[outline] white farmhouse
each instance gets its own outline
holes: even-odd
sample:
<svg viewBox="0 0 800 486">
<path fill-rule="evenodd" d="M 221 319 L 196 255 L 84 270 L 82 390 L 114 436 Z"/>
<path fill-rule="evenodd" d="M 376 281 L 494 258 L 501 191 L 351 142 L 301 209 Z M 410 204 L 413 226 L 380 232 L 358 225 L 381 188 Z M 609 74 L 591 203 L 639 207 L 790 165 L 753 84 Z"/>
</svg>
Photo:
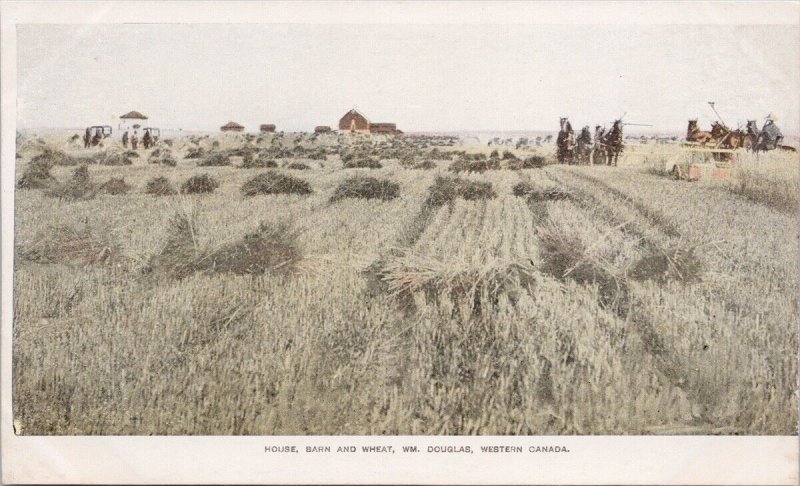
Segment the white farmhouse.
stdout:
<svg viewBox="0 0 800 486">
<path fill-rule="evenodd" d="M 118 128 L 121 133 L 127 130 L 131 131 L 136 130 L 140 132 L 147 124 L 148 117 L 137 111 L 132 111 L 125 114 L 120 117 L 120 122 Z"/>
</svg>

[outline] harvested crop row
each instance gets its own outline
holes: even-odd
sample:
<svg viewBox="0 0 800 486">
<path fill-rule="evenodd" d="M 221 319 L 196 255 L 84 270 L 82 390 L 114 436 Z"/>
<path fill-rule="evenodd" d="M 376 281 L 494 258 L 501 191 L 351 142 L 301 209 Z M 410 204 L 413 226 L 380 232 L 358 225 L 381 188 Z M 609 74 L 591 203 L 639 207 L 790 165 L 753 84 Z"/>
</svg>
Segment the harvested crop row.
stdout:
<svg viewBox="0 0 800 486">
<path fill-rule="evenodd" d="M 611 177 L 599 171 L 593 178 L 606 187 L 619 191 L 647 213 L 659 215 L 669 214 L 669 225 L 687 241 L 705 243 L 702 255 L 708 267 L 725 274 L 728 281 L 733 277 L 738 280 L 752 292 L 767 295 L 773 294 L 776 289 L 791 295 L 795 294 L 794 263 L 798 250 L 793 218 L 764 206 L 750 204 L 734 195 L 711 188 L 701 188 L 647 175 L 631 175 L 619 174 Z M 651 180 L 657 187 L 647 191 L 641 190 L 641 177 Z M 752 234 L 761 235 L 758 244 L 753 244 Z"/>
<path fill-rule="evenodd" d="M 724 302 L 710 296 L 704 288 L 685 284 L 695 281 L 702 266 L 690 253 L 670 252 L 652 243 L 639 245 L 651 248 L 636 259 L 602 256 L 592 244 L 592 232 L 585 233 L 586 222 L 567 224 L 567 214 L 576 214 L 574 209 L 565 213 L 549 214 L 550 222 L 540 234 L 543 238 L 542 247 L 546 252 L 544 270 L 557 277 L 598 285 L 600 303 L 611 308 L 633 324 L 647 354 L 654 359 L 653 364 L 665 382 L 679 390 L 692 405 L 692 421 L 699 430 L 716 431 L 726 430 L 730 423 L 739 420 L 738 427 L 752 427 L 754 423 L 734 417 L 724 404 L 735 397 L 747 396 L 763 405 L 772 415 L 773 423 L 779 423 L 778 417 L 786 416 L 785 410 L 763 401 L 759 392 L 750 385 L 766 377 L 767 369 L 761 364 L 754 364 L 748 369 L 752 377 L 746 381 L 739 380 L 732 363 L 742 359 L 742 338 L 749 342 L 769 340 L 765 335 L 753 336 L 751 328 L 741 325 L 744 319 L 732 317 Z M 788 390 L 789 379 L 773 380 L 773 392 L 781 394 L 781 386 Z M 698 301 L 718 309 L 710 313 L 697 313 Z M 793 364 L 786 362 L 780 365 L 781 374 L 786 378 L 793 369 Z M 715 347 L 713 357 L 720 366 L 707 367 L 712 341 Z M 556 208 L 558 203 L 548 203 L 548 210 Z M 758 349 L 768 349 L 764 342 Z M 696 370 L 708 370 L 699 375 Z M 787 393 L 787 404 L 792 400 Z"/>
<path fill-rule="evenodd" d="M 595 178 L 583 172 L 573 170 L 569 172 L 575 177 L 599 186 L 601 188 L 617 198 L 624 201 L 638 211 L 654 225 L 655 225 L 666 235 L 672 237 L 680 237 L 681 233 L 675 226 L 665 212 L 657 210 L 639 201 L 631 194 L 620 190 L 598 178 Z"/>
<path fill-rule="evenodd" d="M 539 270 L 566 284 L 571 282 L 597 289 L 597 301 L 600 306 L 613 311 L 625 322 L 630 315 L 635 315 L 636 329 L 643 342 L 641 354 L 649 356 L 653 368 L 657 369 L 671 386 L 679 386 L 683 381 L 687 369 L 676 365 L 673 361 L 665 361 L 664 355 L 656 353 L 652 345 L 650 329 L 651 323 L 638 298 L 633 281 L 628 278 L 627 269 L 633 267 L 642 258 L 638 246 L 638 241 L 630 239 L 616 227 L 608 228 L 596 225 L 594 219 L 569 201 L 532 202 L 532 204 L 546 205 L 547 219 L 537 230 L 540 238 L 542 264 Z M 691 393 L 687 392 L 686 398 L 691 398 Z"/>
<path fill-rule="evenodd" d="M 489 306 L 493 309 L 502 293 L 515 302 L 518 292 L 532 284 L 533 275 L 529 255 L 535 255 L 535 249 L 530 248 L 533 231 L 519 231 L 521 226 L 526 230 L 525 222 L 530 223 L 524 203 L 508 197 L 497 199 L 490 182 L 438 177 L 430 189 L 430 193 L 421 211 L 426 217 L 426 228 L 407 246 L 399 248 L 370 267 L 369 277 L 374 286 L 383 284 L 384 290 L 398 295 L 405 306 L 413 305 L 414 296 L 420 293 L 435 302 L 442 298 L 468 302 L 472 313 L 482 313 Z M 488 197 L 484 200 L 469 200 L 474 197 Z"/>
<path fill-rule="evenodd" d="M 678 243 L 681 239 L 674 227 L 668 226 L 668 232 L 664 232 L 662 227 L 655 223 L 630 202 L 630 197 L 621 197 L 606 190 L 583 177 L 576 176 L 574 171 L 566 170 L 552 170 L 549 175 L 566 189 L 570 195 L 571 199 L 581 206 L 583 210 L 590 212 L 613 226 L 619 225 L 621 230 L 642 241 L 644 245 L 651 247 L 656 246 L 667 247 Z"/>
<path fill-rule="evenodd" d="M 431 225 L 418 244 L 414 246 L 414 251 L 459 266 L 482 266 L 502 262 L 508 263 L 518 261 L 527 262 L 536 256 L 535 234 L 528 210 L 524 202 L 516 198 L 507 196 L 479 203 L 457 200 L 454 206 L 453 212 L 445 211 L 436 214 L 443 219 Z"/>
</svg>

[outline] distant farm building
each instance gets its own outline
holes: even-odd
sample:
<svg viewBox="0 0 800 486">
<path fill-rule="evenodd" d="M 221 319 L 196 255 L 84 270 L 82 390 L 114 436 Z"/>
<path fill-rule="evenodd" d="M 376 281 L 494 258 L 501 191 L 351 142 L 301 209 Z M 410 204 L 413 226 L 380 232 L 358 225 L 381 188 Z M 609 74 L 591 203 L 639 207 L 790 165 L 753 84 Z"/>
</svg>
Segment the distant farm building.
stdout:
<svg viewBox="0 0 800 486">
<path fill-rule="evenodd" d="M 276 130 L 276 125 L 272 124 L 263 124 L 259 126 L 261 134 L 262 133 L 274 133 Z"/>
<path fill-rule="evenodd" d="M 345 131 L 369 133 L 369 128 L 370 122 L 366 117 L 355 109 L 352 109 L 342 117 L 339 122 L 339 130 Z"/>
<path fill-rule="evenodd" d="M 145 120 L 148 120 L 148 117 L 137 111 L 130 111 L 120 117 L 119 129 L 120 131 L 129 130 L 135 130 L 141 128 Z"/>
<path fill-rule="evenodd" d="M 330 126 L 316 126 L 314 130 L 315 133 L 328 133 L 332 131 Z"/>
<path fill-rule="evenodd" d="M 352 109 L 342 117 L 339 122 L 339 130 L 360 133 L 387 134 L 395 135 L 403 133 L 396 128 L 396 124 L 392 123 L 371 123 L 365 116 L 355 109 Z"/>
<path fill-rule="evenodd" d="M 396 127 L 396 123 L 370 123 L 370 133 L 377 134 L 388 134 L 393 135 L 401 133 Z"/>
<path fill-rule="evenodd" d="M 231 121 L 221 127 L 221 131 L 226 132 L 243 132 L 245 127 L 235 122 Z"/>
</svg>

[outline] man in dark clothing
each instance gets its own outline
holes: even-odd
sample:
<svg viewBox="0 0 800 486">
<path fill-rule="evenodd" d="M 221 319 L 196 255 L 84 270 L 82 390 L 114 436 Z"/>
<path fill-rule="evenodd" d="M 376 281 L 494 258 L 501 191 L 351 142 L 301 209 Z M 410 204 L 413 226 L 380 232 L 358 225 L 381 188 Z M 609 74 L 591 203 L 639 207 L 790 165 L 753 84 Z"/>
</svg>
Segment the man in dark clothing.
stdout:
<svg viewBox="0 0 800 486">
<path fill-rule="evenodd" d="M 152 141 L 152 138 L 149 130 L 145 130 L 142 141 L 145 149 L 149 149 L 151 145 Z"/>
<path fill-rule="evenodd" d="M 91 128 L 87 127 L 83 138 L 84 142 L 84 148 L 89 148 L 91 143 Z"/>
<path fill-rule="evenodd" d="M 779 146 L 783 139 L 783 135 L 777 125 L 775 124 L 776 118 L 772 113 L 766 117 L 766 121 L 761 131 L 756 145 L 759 150 L 774 150 Z"/>
<path fill-rule="evenodd" d="M 92 146 L 96 146 L 99 145 L 102 139 L 102 132 L 100 128 L 96 128 L 98 129 L 95 129 L 95 134 L 93 138 L 92 139 Z"/>
<path fill-rule="evenodd" d="M 125 131 L 122 137 L 122 141 L 123 147 L 127 149 L 128 145 L 129 137 L 128 131 Z"/>
</svg>

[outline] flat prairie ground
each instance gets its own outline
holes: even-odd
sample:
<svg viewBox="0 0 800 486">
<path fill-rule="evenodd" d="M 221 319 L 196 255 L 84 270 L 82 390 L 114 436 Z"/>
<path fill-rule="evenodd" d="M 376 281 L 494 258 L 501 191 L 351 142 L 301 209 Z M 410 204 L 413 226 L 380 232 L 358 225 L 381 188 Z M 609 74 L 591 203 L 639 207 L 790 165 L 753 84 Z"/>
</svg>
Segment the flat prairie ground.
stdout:
<svg viewBox="0 0 800 486">
<path fill-rule="evenodd" d="M 684 151 L 679 145 L 630 145 L 616 167 L 551 164 L 555 147 L 512 148 L 464 147 L 424 138 L 391 138 L 301 134 L 184 136 L 160 142 L 159 151 L 170 151 L 177 165 L 150 164 L 152 150 L 140 150 L 130 166 L 96 163 L 120 147 L 109 139 L 104 148 L 85 149 L 65 133 L 18 135 L 17 181 L 36 157 L 51 148 L 52 166 L 41 184 L 15 190 L 13 402 L 16 433 L 33 435 L 88 434 L 319 435 L 338 434 L 797 434 L 797 382 L 798 157 L 788 153 L 741 154 L 730 178 L 680 182 L 661 172 Z M 312 192 L 245 195 L 241 186 L 261 173 L 286 174 L 307 181 Z M 370 177 L 398 185 L 396 197 L 332 197 L 352 177 Z M 245 267 L 211 254 L 257 261 L 248 242 L 260 227 L 278 228 L 262 248 L 291 256 Z M 183 181 L 206 173 L 218 183 L 211 193 L 181 194 Z M 230 155 L 228 166 L 200 166 L 188 153 L 197 148 Z M 499 162 L 458 174 L 448 169 L 460 158 L 477 158 Z M 153 177 L 165 177 L 179 193 L 159 196 L 145 192 Z M 245 159 L 265 152 L 278 167 L 240 168 Z M 97 188 L 111 178 L 123 178 L 130 191 L 112 195 Z M 344 168 L 345 160 L 379 160 L 381 168 Z M 512 165 L 535 155 L 544 157 L 544 166 Z M 72 174 L 87 162 L 89 180 Z M 454 176 L 469 189 L 454 189 Z"/>
</svg>

